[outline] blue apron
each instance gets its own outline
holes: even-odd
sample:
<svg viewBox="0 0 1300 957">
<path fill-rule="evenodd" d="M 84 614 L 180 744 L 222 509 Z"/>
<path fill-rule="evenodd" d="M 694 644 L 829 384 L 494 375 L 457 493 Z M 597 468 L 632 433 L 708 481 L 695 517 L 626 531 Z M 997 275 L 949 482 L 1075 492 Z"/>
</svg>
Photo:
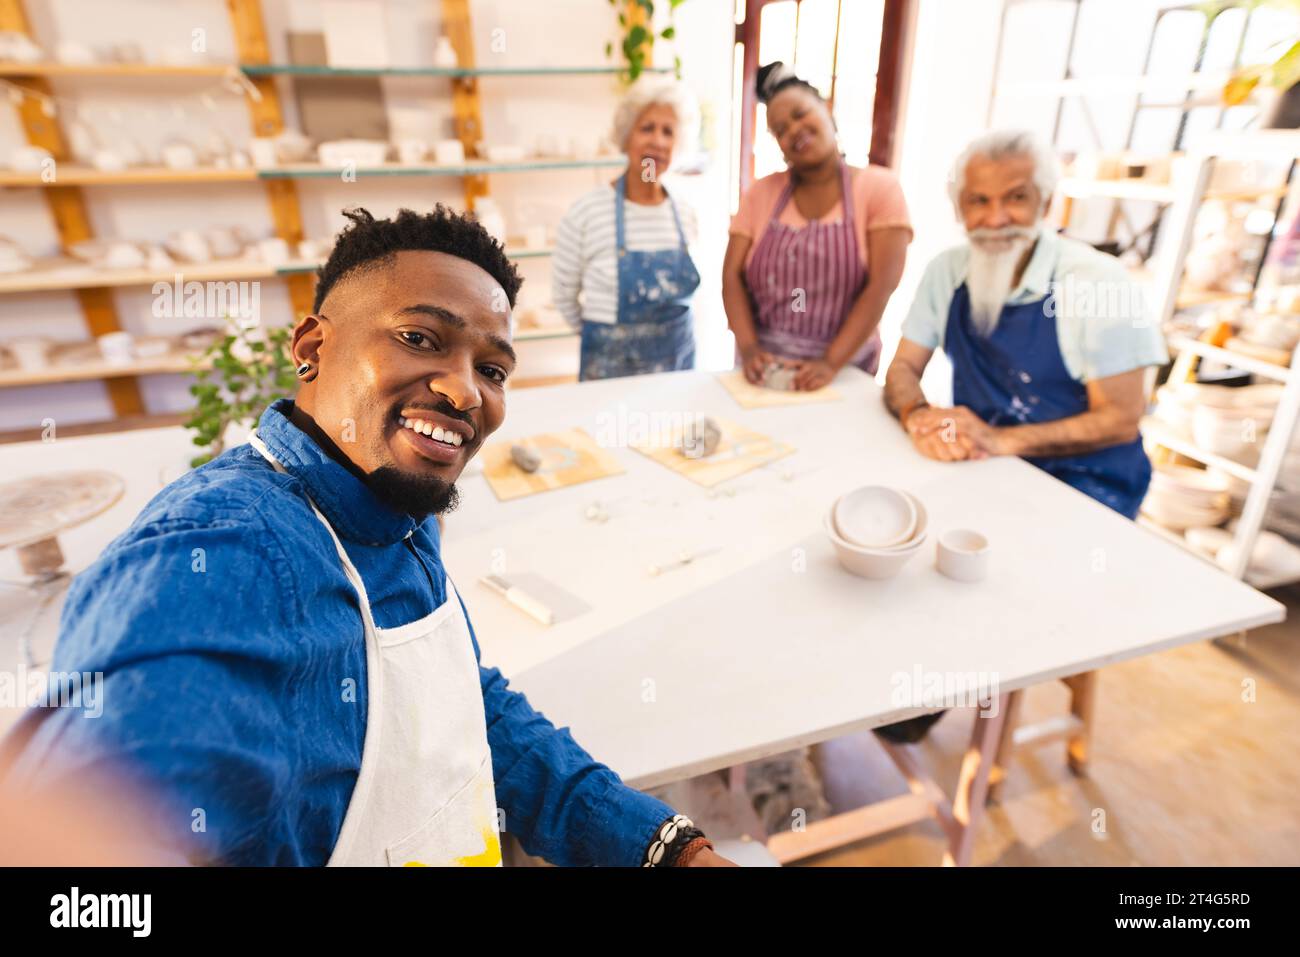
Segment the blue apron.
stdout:
<svg viewBox="0 0 1300 957">
<path fill-rule="evenodd" d="M 951 301 L 943 346 L 953 365 L 953 405 L 965 405 L 992 426 L 1048 422 L 1080 414 L 1089 409 L 1086 387 L 1071 376 L 1061 355 L 1054 309 L 1045 309 L 1046 300 L 1004 306 L 993 334 L 986 338 L 979 335 L 972 324 L 968 291 L 963 282 Z M 1025 460 L 1130 519 L 1135 518 L 1150 481 L 1151 466 L 1140 439 L 1080 455 L 1029 457 Z"/>
<path fill-rule="evenodd" d="M 668 197 L 680 243 L 679 248 L 657 251 L 631 251 L 626 248 L 624 218 L 626 175 L 616 182 L 616 240 L 618 307 L 616 323 L 582 322 L 579 381 L 688 369 L 693 368 L 695 359 L 694 322 L 690 301 L 701 280 L 689 253 L 675 202 Z"/>
</svg>

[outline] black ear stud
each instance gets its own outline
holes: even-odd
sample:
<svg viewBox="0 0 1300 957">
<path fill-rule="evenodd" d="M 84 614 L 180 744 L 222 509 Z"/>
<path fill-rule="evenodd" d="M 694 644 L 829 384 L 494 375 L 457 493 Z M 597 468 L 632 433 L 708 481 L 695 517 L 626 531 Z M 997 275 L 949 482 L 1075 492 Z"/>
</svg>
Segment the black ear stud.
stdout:
<svg viewBox="0 0 1300 957">
<path fill-rule="evenodd" d="M 307 362 L 303 362 L 296 370 L 296 374 L 299 378 L 305 375 L 311 370 L 311 364 Z"/>
</svg>

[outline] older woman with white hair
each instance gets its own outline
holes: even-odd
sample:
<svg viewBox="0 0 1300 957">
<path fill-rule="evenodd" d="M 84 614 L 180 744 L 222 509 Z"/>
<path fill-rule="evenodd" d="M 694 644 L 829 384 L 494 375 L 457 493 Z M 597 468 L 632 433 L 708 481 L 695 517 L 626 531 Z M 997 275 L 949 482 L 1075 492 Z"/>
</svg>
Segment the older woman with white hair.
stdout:
<svg viewBox="0 0 1300 957">
<path fill-rule="evenodd" d="M 1135 518 L 1152 474 L 1137 428 L 1146 405 L 1145 368 L 1168 361 L 1159 325 L 1145 312 L 1140 290 L 1118 260 L 1043 226 L 1057 180 L 1056 157 L 1030 132 L 994 131 L 977 138 L 957 158 L 947 186 L 969 242 L 939 254 L 928 266 L 902 330 L 902 339 L 886 376 L 886 401 L 924 456 L 949 461 L 1005 454 L 1018 456 L 1129 518 Z M 952 364 L 952 408 L 930 406 L 919 382 L 935 348 L 942 348 Z"/>
<path fill-rule="evenodd" d="M 698 124 L 698 111 L 693 99 L 679 82 L 651 76 L 635 82 L 616 111 L 613 138 L 627 156 L 627 167 L 615 181 L 589 192 L 574 203 L 559 225 L 552 264 L 552 301 L 571 325 L 581 328 L 580 380 L 588 380 L 692 368 L 695 356 L 694 319 L 690 301 L 701 279 L 687 247 L 699 232 L 693 209 L 669 195 L 661 180 L 676 153 Z"/>
</svg>

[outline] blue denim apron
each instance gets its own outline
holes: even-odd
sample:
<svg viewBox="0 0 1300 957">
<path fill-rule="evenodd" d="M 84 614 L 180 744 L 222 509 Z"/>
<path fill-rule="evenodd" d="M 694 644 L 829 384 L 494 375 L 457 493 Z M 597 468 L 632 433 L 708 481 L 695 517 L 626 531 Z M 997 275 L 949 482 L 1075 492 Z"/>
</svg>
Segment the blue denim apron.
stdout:
<svg viewBox="0 0 1300 957">
<path fill-rule="evenodd" d="M 972 324 L 968 290 L 963 282 L 951 301 L 943 346 L 953 365 L 953 405 L 965 405 L 992 426 L 1048 422 L 1080 414 L 1089 409 L 1086 387 L 1071 376 L 1062 358 L 1057 335 L 1056 310 L 1046 308 L 1047 300 L 1004 306 L 996 327 L 990 337 L 981 337 Z M 1079 455 L 1029 457 L 1025 460 L 1125 516 L 1134 519 L 1150 482 L 1151 466 L 1140 439 Z"/>
<path fill-rule="evenodd" d="M 616 182 L 616 239 L 618 306 L 616 323 L 582 322 L 579 381 L 688 369 L 693 368 L 695 359 L 694 320 L 689 302 L 701 279 L 687 249 L 687 243 L 675 203 L 668 197 L 680 243 L 679 248 L 657 251 L 631 251 L 626 248 L 624 207 L 626 195 L 626 175 Z"/>
</svg>

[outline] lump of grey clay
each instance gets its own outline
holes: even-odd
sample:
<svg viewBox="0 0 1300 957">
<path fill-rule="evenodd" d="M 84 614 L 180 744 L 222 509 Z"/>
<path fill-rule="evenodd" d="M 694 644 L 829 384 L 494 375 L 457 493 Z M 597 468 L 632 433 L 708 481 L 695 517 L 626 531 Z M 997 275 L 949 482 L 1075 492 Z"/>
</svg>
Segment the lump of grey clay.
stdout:
<svg viewBox="0 0 1300 957">
<path fill-rule="evenodd" d="M 716 451 L 722 436 L 721 428 L 711 417 L 696 418 L 686 429 L 683 435 L 681 452 L 685 457 L 694 459 L 708 456 Z"/>
<path fill-rule="evenodd" d="M 515 444 L 511 446 L 510 454 L 513 461 L 523 472 L 533 473 L 540 467 L 542 459 L 538 451 L 523 445 Z"/>
<path fill-rule="evenodd" d="M 778 364 L 773 363 L 768 365 L 764 371 L 763 384 L 769 388 L 782 391 L 790 391 L 794 389 L 795 369 Z"/>
</svg>

